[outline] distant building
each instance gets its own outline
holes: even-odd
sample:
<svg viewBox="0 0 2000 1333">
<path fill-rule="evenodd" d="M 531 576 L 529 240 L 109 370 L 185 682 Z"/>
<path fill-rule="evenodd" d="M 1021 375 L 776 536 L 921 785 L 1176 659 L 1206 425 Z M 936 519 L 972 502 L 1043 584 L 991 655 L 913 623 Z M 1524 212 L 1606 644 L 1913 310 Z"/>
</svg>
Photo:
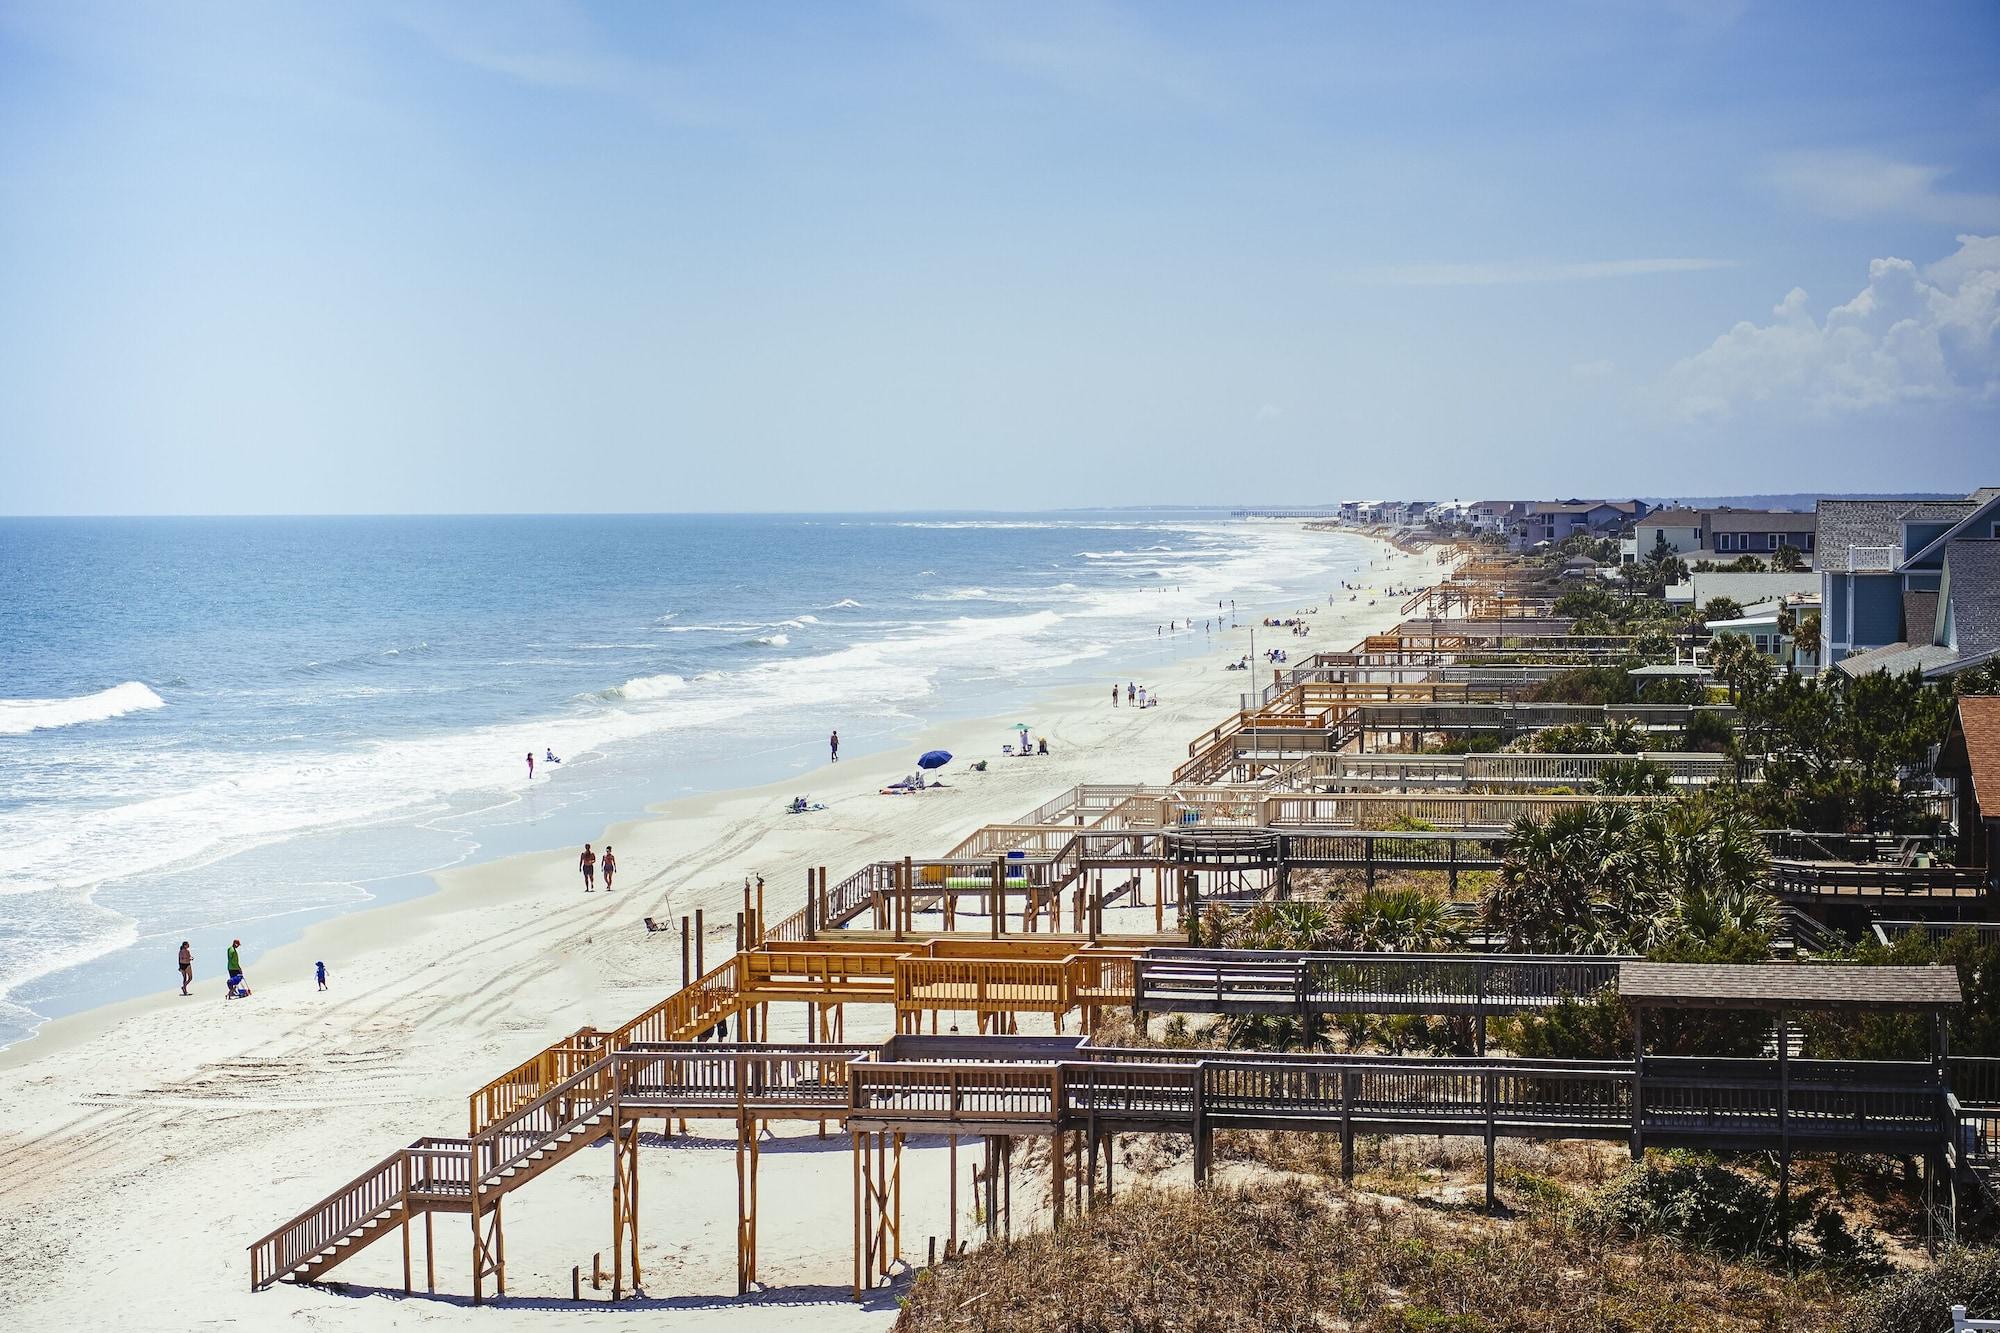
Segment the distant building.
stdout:
<svg viewBox="0 0 2000 1333">
<path fill-rule="evenodd" d="M 1706 559 L 1728 563 L 1747 553 L 1767 557 L 1785 545 L 1809 555 L 1816 549 L 1817 515 L 1798 511 L 1740 509 L 1727 507 L 1699 510 L 1677 507 L 1655 510 L 1638 521 L 1632 537 L 1622 544 L 1621 556 L 1627 563 L 1646 559 L 1663 544 L 1688 563 Z"/>
<path fill-rule="evenodd" d="M 1578 534 L 1611 536 L 1649 512 L 1643 501 L 1570 500 L 1556 502 L 1526 502 L 1509 520 L 1508 533 L 1510 544 L 1517 550 L 1527 550 L 1543 543 L 1556 544 Z"/>
<path fill-rule="evenodd" d="M 1985 488 L 1957 501 L 1827 500 L 1819 502 L 1818 546 L 1813 565 L 1820 576 L 1826 658 L 1854 675 L 1878 669 L 1944 675 L 1990 658 L 2000 647 L 2000 488 Z"/>
</svg>

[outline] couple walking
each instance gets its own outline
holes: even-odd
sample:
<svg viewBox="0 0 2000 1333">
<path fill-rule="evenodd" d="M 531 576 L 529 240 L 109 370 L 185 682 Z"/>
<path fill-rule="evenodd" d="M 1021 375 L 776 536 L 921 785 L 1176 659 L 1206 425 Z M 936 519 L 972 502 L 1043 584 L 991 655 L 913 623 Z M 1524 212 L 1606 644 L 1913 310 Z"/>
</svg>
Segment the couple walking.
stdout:
<svg viewBox="0 0 2000 1333">
<path fill-rule="evenodd" d="M 226 998 L 241 998 L 249 995 L 240 961 L 241 939 L 233 939 L 226 953 Z M 181 982 L 181 995 L 191 995 L 189 988 L 193 979 L 193 956 L 190 941 L 183 940 L 180 945 L 177 959 Z"/>
<path fill-rule="evenodd" d="M 607 843 L 601 857 L 594 853 L 590 844 L 586 843 L 579 858 L 579 868 L 583 878 L 586 892 L 594 891 L 594 877 L 601 871 L 606 891 L 613 892 L 613 881 L 617 867 L 612 847 Z"/>
</svg>

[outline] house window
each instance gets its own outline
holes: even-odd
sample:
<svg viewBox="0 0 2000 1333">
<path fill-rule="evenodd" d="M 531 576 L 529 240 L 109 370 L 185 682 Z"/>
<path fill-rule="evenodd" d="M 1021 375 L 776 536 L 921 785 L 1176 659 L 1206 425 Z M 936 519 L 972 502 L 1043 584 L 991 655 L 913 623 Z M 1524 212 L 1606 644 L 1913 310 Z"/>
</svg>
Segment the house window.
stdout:
<svg viewBox="0 0 2000 1333">
<path fill-rule="evenodd" d="M 1754 636 L 1756 649 L 1760 652 L 1767 654 L 1771 652 L 1771 637 L 1764 634 L 1758 634 Z"/>
<path fill-rule="evenodd" d="M 1720 552 L 1726 552 L 1733 549 L 1733 537 L 1729 534 L 1718 534 L 1716 540 L 1716 549 Z"/>
<path fill-rule="evenodd" d="M 1773 551 L 1777 550 L 1780 544 L 1780 539 L 1777 533 L 1768 534 L 1768 550 Z"/>
</svg>

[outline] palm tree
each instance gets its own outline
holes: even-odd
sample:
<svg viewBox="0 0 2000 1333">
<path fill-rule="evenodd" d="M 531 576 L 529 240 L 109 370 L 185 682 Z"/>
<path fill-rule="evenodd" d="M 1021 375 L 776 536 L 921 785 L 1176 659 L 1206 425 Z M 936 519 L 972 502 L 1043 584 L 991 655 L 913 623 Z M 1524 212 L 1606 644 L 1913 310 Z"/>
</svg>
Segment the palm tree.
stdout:
<svg viewBox="0 0 2000 1333">
<path fill-rule="evenodd" d="M 1342 906 L 1337 915 L 1346 946 L 1357 949 L 1397 952 L 1424 952 L 1450 948 L 1462 942 L 1465 933 L 1452 917 L 1445 900 L 1416 888 L 1370 889 Z"/>
<path fill-rule="evenodd" d="M 1489 892 L 1484 905 L 1487 922 L 1506 937 L 1512 946 L 1584 951 L 1592 943 L 1601 943 L 1597 908 L 1602 900 L 1623 901 L 1643 866 L 1645 843 L 1639 835 L 1639 821 L 1631 806 L 1594 804 L 1562 809 L 1540 823 L 1525 815 L 1514 821 L 1498 881 Z"/>
<path fill-rule="evenodd" d="M 1798 618 L 1792 635 L 1794 647 L 1800 654 L 1816 658 L 1821 650 L 1822 620 L 1821 612 L 1814 610 Z"/>
<path fill-rule="evenodd" d="M 1675 934 L 1704 944 L 1713 942 L 1727 931 L 1769 937 L 1776 933 L 1779 919 L 1776 900 L 1766 891 L 1753 885 L 1734 885 L 1684 892 L 1677 898 L 1672 922 Z"/>
</svg>

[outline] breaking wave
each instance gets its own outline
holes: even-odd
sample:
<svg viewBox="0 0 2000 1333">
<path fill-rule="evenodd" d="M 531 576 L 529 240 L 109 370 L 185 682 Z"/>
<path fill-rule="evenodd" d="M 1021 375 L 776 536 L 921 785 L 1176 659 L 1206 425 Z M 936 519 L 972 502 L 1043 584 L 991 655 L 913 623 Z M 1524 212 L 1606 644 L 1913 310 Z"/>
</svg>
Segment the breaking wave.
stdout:
<svg viewBox="0 0 2000 1333">
<path fill-rule="evenodd" d="M 162 708 L 166 703 L 153 689 L 141 682 L 130 681 L 92 694 L 63 699 L 34 699 L 0 700 L 0 735 L 21 735 L 40 730 L 52 729 L 106 720 L 132 713 Z"/>
</svg>

